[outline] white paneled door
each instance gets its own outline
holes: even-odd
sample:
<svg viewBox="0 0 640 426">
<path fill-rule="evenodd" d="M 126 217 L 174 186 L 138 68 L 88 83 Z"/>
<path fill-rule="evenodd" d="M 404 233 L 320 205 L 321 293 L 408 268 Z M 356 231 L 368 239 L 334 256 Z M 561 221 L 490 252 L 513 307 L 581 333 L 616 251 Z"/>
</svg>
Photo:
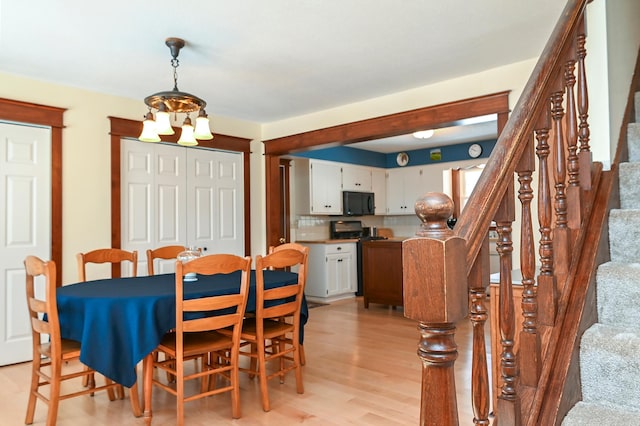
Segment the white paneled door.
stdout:
<svg viewBox="0 0 640 426">
<path fill-rule="evenodd" d="M 0 195 L 2 202 L 0 215 L 0 366 L 30 360 L 32 356 L 31 331 L 29 317 L 27 312 L 25 286 L 24 260 L 27 255 L 35 255 L 50 260 L 51 233 L 51 129 L 6 123 L 0 123 Z"/>
<path fill-rule="evenodd" d="M 131 140 L 122 140 L 122 178 L 122 246 L 128 250 L 138 250 L 139 256 L 138 274 L 143 275 L 147 273 L 146 250 L 168 245 L 194 246 L 202 249 L 204 255 L 220 252 L 244 255 L 244 222 L 242 153 L 180 147 L 172 144 L 152 144 Z M 153 268 L 158 273 L 173 272 L 175 261 L 157 261 Z"/>
</svg>

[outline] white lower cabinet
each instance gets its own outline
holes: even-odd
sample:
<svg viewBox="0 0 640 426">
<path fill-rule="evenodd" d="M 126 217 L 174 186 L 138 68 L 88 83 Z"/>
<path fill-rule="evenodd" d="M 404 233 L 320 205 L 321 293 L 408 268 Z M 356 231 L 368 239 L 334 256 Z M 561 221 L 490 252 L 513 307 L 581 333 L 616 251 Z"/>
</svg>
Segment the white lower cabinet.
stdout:
<svg viewBox="0 0 640 426">
<path fill-rule="evenodd" d="M 307 279 L 305 294 L 307 298 L 325 301 L 331 301 L 354 296 L 357 290 L 356 245 L 355 241 L 345 243 L 321 243 L 305 244 L 310 248 L 309 257 Z"/>
</svg>

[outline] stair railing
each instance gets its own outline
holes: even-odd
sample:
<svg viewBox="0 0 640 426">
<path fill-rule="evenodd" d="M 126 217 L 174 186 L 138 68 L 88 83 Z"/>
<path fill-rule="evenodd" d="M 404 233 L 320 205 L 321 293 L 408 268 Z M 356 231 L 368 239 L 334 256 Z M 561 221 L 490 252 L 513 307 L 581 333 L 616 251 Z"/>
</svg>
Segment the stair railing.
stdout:
<svg viewBox="0 0 640 426">
<path fill-rule="evenodd" d="M 485 301 L 486 289 L 489 283 L 489 229 L 493 222 L 498 236 L 497 246 L 500 262 L 499 301 L 490 301 L 499 304 L 499 331 L 501 346 L 500 361 L 500 385 L 493 424 L 518 425 L 525 423 L 540 377 L 547 348 L 549 330 L 556 325 L 560 300 L 565 290 L 575 253 L 581 249 L 580 226 L 591 206 L 592 164 L 589 142 L 588 97 L 585 63 L 586 51 L 585 16 L 587 0 L 569 0 L 511 116 L 507 122 L 476 185 L 453 230 L 447 228 L 447 220 L 453 212 L 453 203 L 445 194 L 429 193 L 416 202 L 416 212 L 422 223 L 416 237 L 403 242 L 403 271 L 405 316 L 419 322 L 420 337 L 418 351 L 422 367 L 421 425 L 458 425 L 458 412 L 454 368 L 457 352 L 455 340 L 456 324 L 468 316 L 473 328 L 473 347 L 471 399 L 475 425 L 490 425 L 490 391 L 485 338 L 485 324 L 488 317 Z M 520 268 L 522 275 L 522 318 L 515 318 L 512 276 L 512 229 L 516 216 L 516 179 L 520 214 Z M 537 201 L 537 230 L 531 207 Z M 514 347 L 516 332 L 519 338 L 519 351 Z M 540 266 L 536 271 L 536 245 Z M 534 240 L 535 231 L 539 232 L 539 241 Z M 533 181 L 537 163 L 537 179 Z"/>
</svg>

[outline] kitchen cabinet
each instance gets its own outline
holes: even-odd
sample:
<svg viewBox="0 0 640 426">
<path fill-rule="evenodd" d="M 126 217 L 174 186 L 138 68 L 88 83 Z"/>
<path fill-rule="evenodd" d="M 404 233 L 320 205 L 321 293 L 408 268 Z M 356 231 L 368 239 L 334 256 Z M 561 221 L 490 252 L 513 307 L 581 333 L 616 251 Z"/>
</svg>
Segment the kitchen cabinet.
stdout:
<svg viewBox="0 0 640 426">
<path fill-rule="evenodd" d="M 342 189 L 341 164 L 334 162 L 304 159 L 295 159 L 295 195 L 296 211 L 300 214 L 329 215 L 342 214 Z"/>
<path fill-rule="evenodd" d="M 354 296 L 357 289 L 356 246 L 355 241 L 345 243 L 318 243 L 306 244 L 309 248 L 308 270 L 305 291 L 306 297 L 310 299 L 319 299 L 326 302 Z"/>
<path fill-rule="evenodd" d="M 379 240 L 362 242 L 363 284 L 364 307 L 368 308 L 370 303 L 379 303 L 394 306 L 403 306 L 403 300 L 402 244 L 402 241 Z"/>
<path fill-rule="evenodd" d="M 426 191 L 424 182 L 425 181 L 423 166 L 416 166 L 414 167 L 395 168 L 387 170 L 386 197 L 387 206 L 385 214 L 406 215 L 414 215 L 415 211 L 414 206 L 417 199 Z"/>
<path fill-rule="evenodd" d="M 342 167 L 342 191 L 347 191 L 372 192 L 372 169 L 371 167 L 343 164 Z"/>
<path fill-rule="evenodd" d="M 386 194 L 386 169 L 378 168 L 372 168 L 372 191 L 375 195 L 374 202 L 375 200 L 375 215 L 385 215 L 387 207 Z"/>
</svg>

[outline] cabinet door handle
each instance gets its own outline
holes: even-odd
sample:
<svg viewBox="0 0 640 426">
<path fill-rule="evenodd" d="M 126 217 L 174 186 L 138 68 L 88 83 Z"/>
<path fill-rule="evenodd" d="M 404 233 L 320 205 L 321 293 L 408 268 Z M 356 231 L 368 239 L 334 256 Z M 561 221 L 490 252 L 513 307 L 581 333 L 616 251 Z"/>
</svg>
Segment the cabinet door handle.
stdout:
<svg viewBox="0 0 640 426">
<path fill-rule="evenodd" d="M 337 262 L 341 262 L 344 260 L 342 259 L 338 259 Z"/>
<path fill-rule="evenodd" d="M 342 250 L 342 247 L 337 247 L 337 250 Z"/>
</svg>

